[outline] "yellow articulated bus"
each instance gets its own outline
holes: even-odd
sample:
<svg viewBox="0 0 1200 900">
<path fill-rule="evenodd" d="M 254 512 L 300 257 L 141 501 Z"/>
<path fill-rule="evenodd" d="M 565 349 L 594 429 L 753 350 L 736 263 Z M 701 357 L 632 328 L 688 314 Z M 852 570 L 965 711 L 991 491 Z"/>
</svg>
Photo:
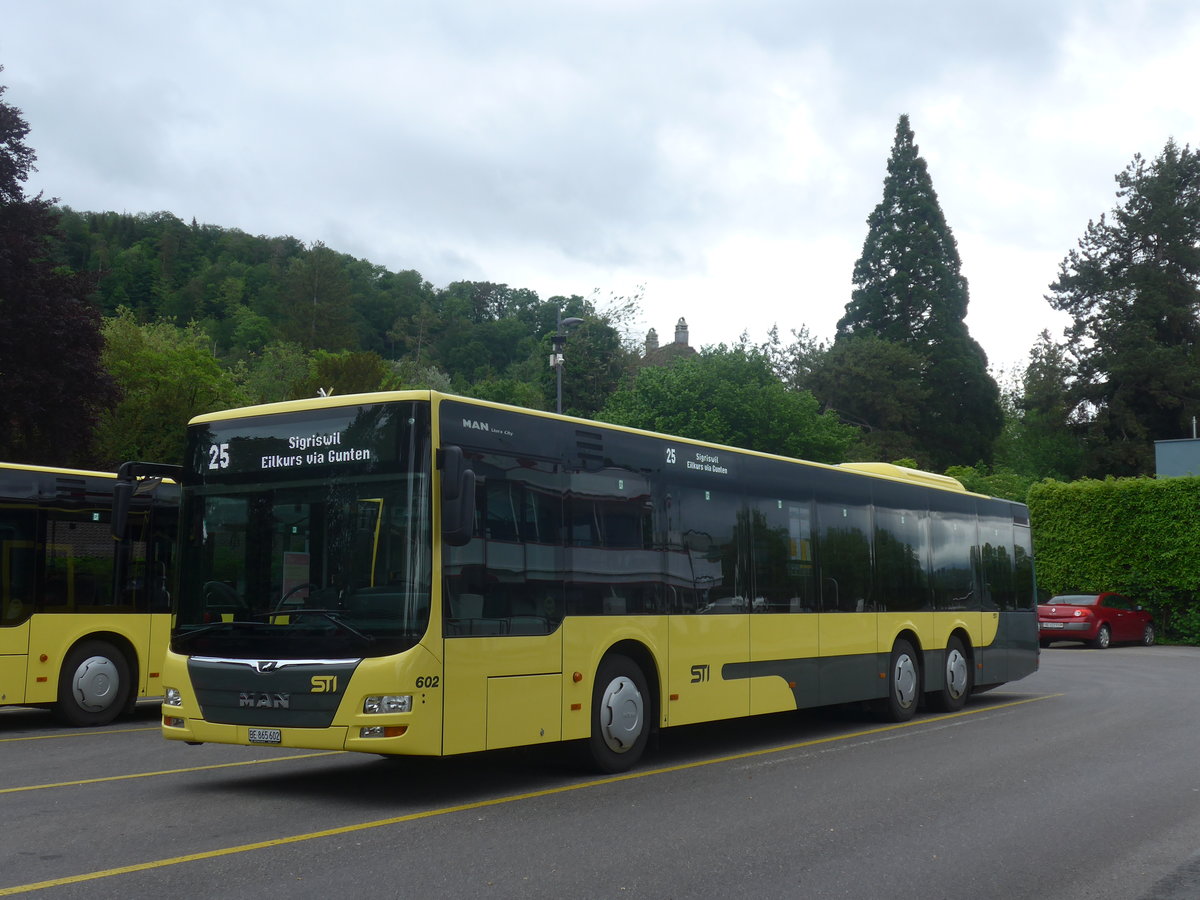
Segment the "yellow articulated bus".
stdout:
<svg viewBox="0 0 1200 900">
<path fill-rule="evenodd" d="M 201 416 L 191 422 L 182 485 L 180 577 L 175 600 L 177 619 L 163 671 L 163 736 L 173 740 L 441 756 L 558 741 L 579 741 L 603 771 L 623 771 L 639 761 L 652 729 L 832 704 L 871 701 L 893 720 L 906 720 L 923 704 L 955 711 L 975 692 L 1031 674 L 1039 661 L 1028 510 L 1020 504 L 968 493 L 954 479 L 883 465 L 822 465 L 425 391 L 367 394 L 287 402 Z"/>
<path fill-rule="evenodd" d="M 51 707 L 68 725 L 104 725 L 132 708 L 139 698 L 161 696 L 161 663 L 169 640 L 171 616 L 167 586 L 171 557 L 175 547 L 179 492 L 175 484 L 144 485 L 148 490 L 131 500 L 127 517 L 128 533 L 122 541 L 113 540 L 110 525 L 116 479 L 115 474 L 0 463 L 0 705 Z"/>
</svg>

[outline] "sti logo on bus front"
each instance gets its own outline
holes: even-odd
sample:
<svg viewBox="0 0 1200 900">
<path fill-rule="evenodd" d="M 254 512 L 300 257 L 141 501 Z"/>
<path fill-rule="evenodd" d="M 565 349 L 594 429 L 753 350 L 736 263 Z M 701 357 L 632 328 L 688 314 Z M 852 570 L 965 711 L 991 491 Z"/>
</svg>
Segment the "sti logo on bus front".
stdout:
<svg viewBox="0 0 1200 900">
<path fill-rule="evenodd" d="M 249 691 L 239 693 L 239 708 L 266 709 L 290 709 L 290 694 L 285 692 L 265 692 Z"/>
</svg>

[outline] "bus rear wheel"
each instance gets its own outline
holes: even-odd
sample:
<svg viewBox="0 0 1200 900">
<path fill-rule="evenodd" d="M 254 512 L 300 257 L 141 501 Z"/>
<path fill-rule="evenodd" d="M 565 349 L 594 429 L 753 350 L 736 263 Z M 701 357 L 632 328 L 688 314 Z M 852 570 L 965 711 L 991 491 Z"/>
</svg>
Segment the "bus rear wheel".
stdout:
<svg viewBox="0 0 1200 900">
<path fill-rule="evenodd" d="M 895 643 L 891 654 L 888 675 L 889 690 L 885 708 L 885 716 L 889 721 L 902 722 L 911 719 L 917 710 L 921 692 L 921 674 L 918 660 L 911 644 L 906 639 L 899 639 Z"/>
<path fill-rule="evenodd" d="M 597 672 L 593 690 L 591 734 L 588 743 L 589 754 L 592 762 L 602 771 L 612 773 L 627 771 L 638 763 L 646 747 L 650 729 L 648 718 L 650 707 L 648 690 L 644 673 L 635 662 L 622 654 L 611 654 L 602 661 Z"/>
<path fill-rule="evenodd" d="M 125 710 L 132 698 L 132 688 L 129 664 L 122 653 L 106 641 L 91 640 L 80 643 L 69 652 L 61 670 L 55 712 L 58 718 L 68 724 L 76 726 L 97 726 L 109 723 Z"/>
<path fill-rule="evenodd" d="M 949 640 L 946 648 L 943 666 L 943 681 L 940 689 L 931 693 L 929 698 L 936 709 L 945 712 L 954 712 L 963 708 L 972 689 L 973 672 L 970 659 L 960 638 L 953 636 Z"/>
</svg>

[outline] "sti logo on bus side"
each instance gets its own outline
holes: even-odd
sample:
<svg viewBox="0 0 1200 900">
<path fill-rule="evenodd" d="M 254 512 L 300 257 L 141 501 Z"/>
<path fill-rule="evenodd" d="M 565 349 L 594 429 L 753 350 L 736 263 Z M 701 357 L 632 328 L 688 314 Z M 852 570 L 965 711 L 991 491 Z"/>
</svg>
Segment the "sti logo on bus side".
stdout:
<svg viewBox="0 0 1200 900">
<path fill-rule="evenodd" d="M 264 692 L 251 691 L 239 693 L 239 708 L 264 709 L 290 709 L 290 694 L 285 692 Z"/>
</svg>

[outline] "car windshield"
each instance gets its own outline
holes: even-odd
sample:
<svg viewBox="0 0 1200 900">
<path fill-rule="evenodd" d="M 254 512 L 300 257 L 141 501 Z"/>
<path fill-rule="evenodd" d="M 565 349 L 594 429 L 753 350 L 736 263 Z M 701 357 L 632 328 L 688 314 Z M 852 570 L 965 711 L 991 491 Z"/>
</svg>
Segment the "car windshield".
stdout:
<svg viewBox="0 0 1200 900">
<path fill-rule="evenodd" d="M 1054 597 L 1045 605 L 1062 605 L 1085 606 L 1092 606 L 1097 605 L 1098 599 L 1098 595 L 1064 595 Z"/>
</svg>

